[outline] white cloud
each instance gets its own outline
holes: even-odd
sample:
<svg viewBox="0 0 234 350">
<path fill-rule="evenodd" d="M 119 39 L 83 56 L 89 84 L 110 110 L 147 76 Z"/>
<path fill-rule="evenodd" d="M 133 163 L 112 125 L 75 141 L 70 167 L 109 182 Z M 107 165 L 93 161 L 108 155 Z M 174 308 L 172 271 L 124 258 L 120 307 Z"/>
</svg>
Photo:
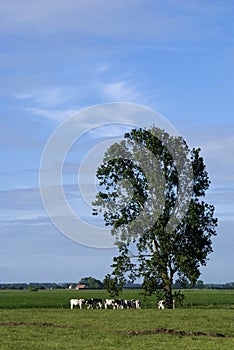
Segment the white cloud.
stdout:
<svg viewBox="0 0 234 350">
<path fill-rule="evenodd" d="M 104 97 L 108 98 L 109 100 L 120 101 L 126 101 L 131 102 L 135 101 L 141 96 L 136 87 L 133 87 L 127 84 L 127 83 L 123 81 L 118 81 L 120 82 L 110 83 L 104 84 L 102 88 L 103 93 Z"/>
<path fill-rule="evenodd" d="M 150 106 L 149 97 L 145 95 L 140 86 L 136 85 L 135 86 L 129 81 L 121 80 L 113 82 L 108 82 L 109 79 L 105 72 L 109 69 L 106 63 L 97 67 L 93 74 L 94 82 L 91 83 L 90 80 L 80 83 L 73 87 L 65 87 L 61 86 L 55 87 L 41 87 L 32 92 L 15 93 L 15 97 L 19 100 L 23 101 L 25 110 L 35 115 L 43 117 L 51 120 L 60 122 L 72 116 L 83 108 L 90 107 L 90 96 L 92 96 L 92 105 L 102 104 L 108 102 L 130 102 Z M 72 105 L 78 106 L 77 109 L 66 108 Z"/>
<path fill-rule="evenodd" d="M 62 86 L 58 86 L 56 87 L 46 87 L 39 89 L 34 90 L 33 92 L 29 92 L 17 93 L 15 95 L 17 99 L 24 100 L 30 100 L 34 104 L 41 107 L 56 107 L 70 100 L 74 97 L 74 94 L 71 89 Z"/>
<path fill-rule="evenodd" d="M 54 109 L 50 109 L 32 108 L 27 108 L 27 111 L 39 116 L 44 117 L 44 118 L 58 122 L 65 120 L 73 115 L 78 111 L 76 110 L 64 110 L 58 109 L 60 110 Z"/>
<path fill-rule="evenodd" d="M 33 92 L 28 92 L 16 93 L 15 96 L 18 100 L 21 100 L 30 106 L 23 108 L 28 112 L 41 117 L 58 122 L 60 122 L 75 114 L 79 109 L 65 109 L 64 105 L 72 100 L 75 96 L 75 91 L 71 88 L 60 86 L 57 87 L 46 87 L 34 90 Z"/>
</svg>

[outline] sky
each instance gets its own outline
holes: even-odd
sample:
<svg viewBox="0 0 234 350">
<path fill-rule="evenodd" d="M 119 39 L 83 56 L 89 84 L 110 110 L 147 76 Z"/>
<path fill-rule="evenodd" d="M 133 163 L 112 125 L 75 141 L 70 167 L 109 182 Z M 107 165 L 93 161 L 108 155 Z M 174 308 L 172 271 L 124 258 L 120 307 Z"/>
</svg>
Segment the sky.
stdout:
<svg viewBox="0 0 234 350">
<path fill-rule="evenodd" d="M 0 144 L 1 161 L 0 180 L 0 282 L 78 282 L 82 277 L 89 276 L 101 279 L 109 272 L 113 257 L 117 252 L 116 248 L 98 248 L 85 245 L 71 239 L 54 225 L 43 204 L 40 192 L 41 159 L 47 143 L 60 127 L 78 113 L 77 141 L 70 144 L 63 166 L 63 187 L 69 205 L 85 220 L 92 222 L 91 208 L 86 202 L 79 187 L 78 173 L 83 160 L 92 153 L 82 174 L 87 177 L 86 185 L 90 184 L 89 176 L 95 176 L 91 163 L 96 151 L 96 146 L 109 139 L 119 137 L 128 125 L 128 120 L 121 119 L 114 113 L 110 114 L 110 126 L 104 126 L 101 118 L 97 127 L 95 113 L 88 115 L 89 129 L 82 111 L 93 106 L 117 102 L 143 106 L 158 113 L 183 136 L 190 148 L 200 147 L 212 183 L 205 200 L 216 207 L 215 214 L 218 219 L 217 235 L 213 240 L 213 251 L 200 277 L 205 283 L 224 283 L 234 281 L 233 239 L 234 215 L 234 114 L 233 110 L 234 92 L 234 4 L 232 0 L 145 0 L 117 0 L 43 0 L 39 1 L 9 0 L 0 4 L 0 119 L 1 123 Z M 79 231 L 80 238 L 86 233 Z M 61 133 L 61 143 L 65 142 Z M 58 144 L 57 155 L 61 151 Z"/>
</svg>

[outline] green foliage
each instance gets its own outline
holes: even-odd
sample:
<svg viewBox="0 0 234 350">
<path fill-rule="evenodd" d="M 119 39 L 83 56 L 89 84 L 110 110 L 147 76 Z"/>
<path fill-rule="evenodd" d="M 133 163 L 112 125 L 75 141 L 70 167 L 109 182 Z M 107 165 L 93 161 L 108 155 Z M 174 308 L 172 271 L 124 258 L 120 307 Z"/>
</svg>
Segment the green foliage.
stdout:
<svg viewBox="0 0 234 350">
<path fill-rule="evenodd" d="M 120 291 L 122 291 L 123 286 L 121 283 L 120 285 L 116 275 L 113 279 L 110 274 L 107 274 L 104 279 L 104 287 L 107 291 L 111 297 L 114 297 L 119 295 Z"/>
<path fill-rule="evenodd" d="M 106 225 L 111 227 L 111 232 L 116 238 L 116 244 L 119 250 L 119 255 L 113 259 L 113 269 L 112 276 L 106 275 L 106 285 L 109 292 L 119 292 L 128 278 L 132 281 L 138 278 L 143 278 L 143 286 L 146 295 L 163 288 L 167 307 L 172 307 L 172 284 L 176 275 L 181 285 L 194 285 L 200 275 L 200 266 L 206 265 L 208 256 L 212 251 L 212 236 L 216 234 L 217 220 L 214 216 L 214 206 L 206 203 L 202 198 L 209 187 L 210 182 L 203 159 L 200 155 L 200 148 L 189 150 L 184 140 L 180 137 L 173 137 L 154 126 L 150 129 L 135 129 L 125 135 L 124 140 L 109 147 L 104 157 L 103 162 L 97 171 L 97 177 L 102 190 L 97 195 L 94 204 L 94 215 L 102 212 Z M 133 246 L 136 252 L 133 263 L 131 251 Z"/>
<path fill-rule="evenodd" d="M 181 293 L 180 289 L 179 291 L 175 291 L 173 295 L 173 300 L 174 298 L 176 307 L 180 307 L 184 305 L 185 295 L 186 294 Z"/>
</svg>

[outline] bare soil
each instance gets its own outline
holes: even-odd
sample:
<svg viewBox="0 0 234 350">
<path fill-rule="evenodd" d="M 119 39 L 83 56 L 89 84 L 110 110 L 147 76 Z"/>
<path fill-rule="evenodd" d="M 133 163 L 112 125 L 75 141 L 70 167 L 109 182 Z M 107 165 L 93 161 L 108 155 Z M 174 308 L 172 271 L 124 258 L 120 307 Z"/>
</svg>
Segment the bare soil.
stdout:
<svg viewBox="0 0 234 350">
<path fill-rule="evenodd" d="M 68 328 L 74 328 L 73 326 L 65 324 L 61 324 L 45 323 L 41 323 L 31 322 L 33 323 L 27 322 L 0 322 L 0 326 L 33 326 L 50 327 Z"/>
<path fill-rule="evenodd" d="M 219 333 L 211 332 L 213 333 L 197 332 L 189 332 L 177 330 L 162 328 L 157 329 L 149 330 L 135 331 L 121 332 L 121 334 L 130 335 L 137 335 L 156 334 L 168 334 L 172 335 L 189 336 L 200 336 L 213 337 L 217 337 L 222 338 L 227 337 L 226 335 Z"/>
</svg>

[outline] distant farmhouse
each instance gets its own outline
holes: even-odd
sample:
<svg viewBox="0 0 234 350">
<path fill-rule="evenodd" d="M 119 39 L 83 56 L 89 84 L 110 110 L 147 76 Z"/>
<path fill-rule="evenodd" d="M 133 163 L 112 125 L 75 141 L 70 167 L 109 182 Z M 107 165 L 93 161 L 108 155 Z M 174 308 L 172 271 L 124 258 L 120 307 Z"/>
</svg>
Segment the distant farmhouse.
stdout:
<svg viewBox="0 0 234 350">
<path fill-rule="evenodd" d="M 85 289 L 86 287 L 86 285 L 84 284 L 77 284 L 75 288 L 76 290 Z"/>
<path fill-rule="evenodd" d="M 68 288 L 68 289 L 72 290 L 71 289 L 81 290 L 79 289 L 85 289 L 86 287 L 86 285 L 84 284 L 70 284 Z"/>
</svg>

